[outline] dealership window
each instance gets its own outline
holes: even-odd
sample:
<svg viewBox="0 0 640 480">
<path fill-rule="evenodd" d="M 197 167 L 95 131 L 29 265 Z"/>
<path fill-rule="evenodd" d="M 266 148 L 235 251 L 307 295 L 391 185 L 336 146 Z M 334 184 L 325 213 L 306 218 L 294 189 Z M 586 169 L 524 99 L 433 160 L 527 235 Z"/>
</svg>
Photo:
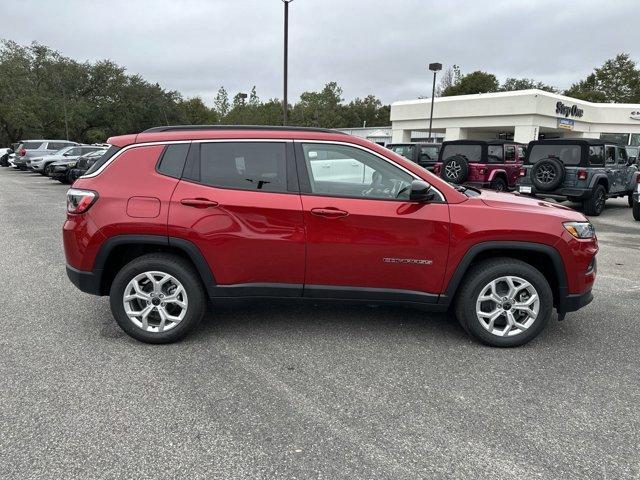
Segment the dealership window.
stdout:
<svg viewBox="0 0 640 480">
<path fill-rule="evenodd" d="M 603 146 L 589 146 L 589 161 L 591 165 L 603 165 L 604 161 L 603 150 Z"/>
<path fill-rule="evenodd" d="M 286 150 L 285 143 L 273 142 L 217 142 L 215 143 L 202 143 L 200 154 L 200 181 L 211 186 L 233 189 L 266 191 L 271 192 L 286 192 Z"/>
<path fill-rule="evenodd" d="M 628 160 L 627 153 L 625 149 L 621 147 L 620 148 L 616 148 L 617 158 L 617 163 L 620 165 L 626 165 Z"/>
<path fill-rule="evenodd" d="M 627 145 L 629 141 L 629 133 L 600 133 L 600 139 L 610 143 L 620 144 Z"/>
<path fill-rule="evenodd" d="M 605 154 L 606 164 L 613 164 L 616 162 L 615 158 L 615 147 L 611 146 L 607 146 L 605 149 Z"/>
<path fill-rule="evenodd" d="M 630 140 L 629 144 L 633 146 L 640 146 L 640 133 L 634 133 L 630 135 Z"/>
<path fill-rule="evenodd" d="M 315 194 L 378 199 L 399 199 L 408 200 L 413 176 L 375 155 L 357 148 L 343 145 L 331 144 L 303 144 L 303 150 L 305 162 L 309 176 L 311 192 Z"/>
</svg>

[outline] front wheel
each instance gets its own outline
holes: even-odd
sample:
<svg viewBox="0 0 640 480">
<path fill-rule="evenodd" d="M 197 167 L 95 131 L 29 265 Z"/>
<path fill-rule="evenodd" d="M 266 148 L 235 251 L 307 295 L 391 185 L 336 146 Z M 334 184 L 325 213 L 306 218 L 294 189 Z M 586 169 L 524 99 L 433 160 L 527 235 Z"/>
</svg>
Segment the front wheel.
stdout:
<svg viewBox="0 0 640 480">
<path fill-rule="evenodd" d="M 120 327 L 133 338 L 146 343 L 168 343 L 178 341 L 184 337 L 198 325 L 204 315 L 206 304 L 204 289 L 196 271 L 190 263 L 178 256 L 161 253 L 154 253 L 141 256 L 127 264 L 116 274 L 110 290 L 110 304 L 113 315 Z"/>
<path fill-rule="evenodd" d="M 456 316 L 465 330 L 483 343 L 497 347 L 513 347 L 525 344 L 537 336 L 547 325 L 553 309 L 553 295 L 545 276 L 530 264 L 511 258 L 498 258 L 481 262 L 470 269 L 458 294 L 455 309 Z"/>
<path fill-rule="evenodd" d="M 633 207 L 633 193 L 629 193 L 628 196 L 628 201 L 629 207 Z"/>
</svg>

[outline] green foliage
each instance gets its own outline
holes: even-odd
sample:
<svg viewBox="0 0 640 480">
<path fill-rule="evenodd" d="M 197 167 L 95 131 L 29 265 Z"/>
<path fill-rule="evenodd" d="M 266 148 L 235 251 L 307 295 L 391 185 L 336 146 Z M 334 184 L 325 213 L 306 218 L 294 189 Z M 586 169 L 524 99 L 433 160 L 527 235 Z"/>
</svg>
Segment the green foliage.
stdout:
<svg viewBox="0 0 640 480">
<path fill-rule="evenodd" d="M 459 77 L 457 81 L 451 85 L 445 88 L 442 92 L 442 96 L 449 96 L 473 94 L 495 92 L 499 90 L 499 83 L 495 75 L 481 71 L 476 71 Z"/>
<path fill-rule="evenodd" d="M 31 137 L 64 138 L 84 142 L 104 142 L 110 136 L 141 131 L 154 126 L 174 124 L 233 124 L 278 125 L 282 123 L 282 102 L 276 98 L 261 102 L 254 85 L 247 99 L 236 94 L 231 104 L 225 87 L 220 87 L 210 109 L 200 97 L 185 99 L 177 92 L 166 90 L 159 85 L 148 82 L 138 75 L 127 74 L 125 69 L 110 61 L 77 62 L 37 43 L 24 47 L 8 40 L 0 43 L 0 145 Z M 371 94 L 363 99 L 357 98 L 346 105 L 343 101 L 341 88 L 334 82 L 329 82 L 320 92 L 303 92 L 298 103 L 290 107 L 290 124 L 331 128 L 359 126 L 366 122 L 368 126 L 389 125 L 390 108 Z"/>
<path fill-rule="evenodd" d="M 537 89 L 553 93 L 558 93 L 558 90 L 554 86 L 547 85 L 542 82 L 536 82 L 535 80 L 527 78 L 523 78 L 519 79 L 515 78 L 507 78 L 500 88 L 500 91 L 512 91 L 532 89 Z"/>
<path fill-rule="evenodd" d="M 615 58 L 609 59 L 585 79 L 572 85 L 564 94 L 573 97 L 595 102 L 636 103 L 640 103 L 640 71 L 635 63 L 628 54 L 618 54 Z"/>
</svg>

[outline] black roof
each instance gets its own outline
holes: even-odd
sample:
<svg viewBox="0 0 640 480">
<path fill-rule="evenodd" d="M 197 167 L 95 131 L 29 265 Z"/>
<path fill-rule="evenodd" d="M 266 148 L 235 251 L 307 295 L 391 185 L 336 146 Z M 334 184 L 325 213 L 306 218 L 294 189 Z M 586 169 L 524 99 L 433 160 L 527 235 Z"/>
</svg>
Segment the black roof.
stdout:
<svg viewBox="0 0 640 480">
<path fill-rule="evenodd" d="M 441 143 L 432 142 L 428 142 L 424 141 L 426 142 L 392 142 L 386 145 L 421 145 L 438 146 L 438 147 L 442 145 Z"/>
<path fill-rule="evenodd" d="M 503 145 L 507 144 L 512 145 L 520 145 L 524 146 L 525 144 L 518 142 L 507 140 L 474 140 L 469 139 L 465 140 L 456 140 L 446 141 L 442 144 L 475 144 L 498 145 Z"/>
<path fill-rule="evenodd" d="M 256 130 L 279 131 L 291 131 L 314 132 L 340 134 L 347 135 L 344 133 L 336 130 L 320 128 L 291 126 L 241 125 L 174 125 L 172 126 L 162 126 L 150 128 L 143 131 L 142 133 L 165 132 L 173 131 L 214 130 Z"/>
<path fill-rule="evenodd" d="M 584 145 L 588 146 L 593 145 L 602 145 L 606 144 L 611 145 L 615 145 L 615 143 L 606 141 L 601 139 L 579 138 L 558 138 L 554 139 L 549 139 L 535 140 L 529 143 L 541 144 L 546 145 L 566 145 L 570 144 L 575 145 Z"/>
</svg>

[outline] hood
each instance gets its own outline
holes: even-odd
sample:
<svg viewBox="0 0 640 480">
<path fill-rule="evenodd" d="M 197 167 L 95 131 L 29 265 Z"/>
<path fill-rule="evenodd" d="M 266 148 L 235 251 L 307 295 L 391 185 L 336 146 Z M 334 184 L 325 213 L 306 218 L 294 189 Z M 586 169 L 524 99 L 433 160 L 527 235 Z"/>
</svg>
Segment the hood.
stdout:
<svg viewBox="0 0 640 480">
<path fill-rule="evenodd" d="M 513 193 L 501 193 L 483 189 L 480 199 L 483 203 L 489 207 L 503 209 L 517 210 L 531 213 L 552 215 L 567 221 L 588 221 L 583 214 L 572 209 L 559 204 L 546 201 L 535 198 Z"/>
</svg>

